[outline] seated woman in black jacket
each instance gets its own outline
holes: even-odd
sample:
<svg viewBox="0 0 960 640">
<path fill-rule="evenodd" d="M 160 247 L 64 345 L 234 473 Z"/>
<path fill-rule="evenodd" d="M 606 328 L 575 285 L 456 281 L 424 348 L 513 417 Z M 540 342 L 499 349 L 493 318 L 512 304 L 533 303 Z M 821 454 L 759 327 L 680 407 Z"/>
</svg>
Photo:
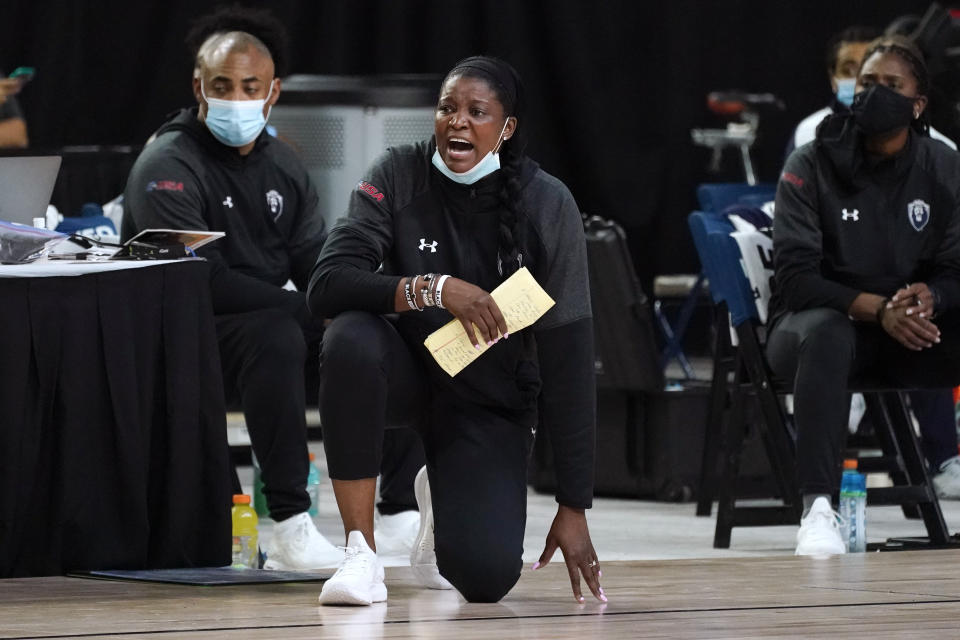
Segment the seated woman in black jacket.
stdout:
<svg viewBox="0 0 960 640">
<path fill-rule="evenodd" d="M 819 127 L 815 141 L 796 150 L 788 160 L 778 186 L 774 232 L 775 290 L 771 305 L 771 327 L 766 354 L 776 374 L 794 382 L 798 477 L 805 508 L 795 552 L 799 555 L 843 553 L 845 549 L 829 499 L 839 485 L 848 407 L 847 386 L 849 378 L 868 371 L 904 387 L 949 387 L 960 381 L 960 327 L 954 310 L 960 303 L 960 155 L 926 135 L 927 71 L 921 54 L 909 40 L 890 36 L 874 42 L 864 56 L 851 114 L 832 115 Z"/>
</svg>

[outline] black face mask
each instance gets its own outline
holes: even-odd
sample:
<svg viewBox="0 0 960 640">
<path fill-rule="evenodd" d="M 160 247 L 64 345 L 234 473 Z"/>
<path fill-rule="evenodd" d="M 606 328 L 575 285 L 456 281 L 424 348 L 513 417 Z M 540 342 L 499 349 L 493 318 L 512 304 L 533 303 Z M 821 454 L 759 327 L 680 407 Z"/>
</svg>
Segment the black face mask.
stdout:
<svg viewBox="0 0 960 640">
<path fill-rule="evenodd" d="M 881 134 L 909 126 L 914 117 L 914 106 L 916 99 L 904 96 L 881 84 L 875 84 L 869 88 L 856 94 L 851 109 L 857 126 L 867 135 Z"/>
</svg>

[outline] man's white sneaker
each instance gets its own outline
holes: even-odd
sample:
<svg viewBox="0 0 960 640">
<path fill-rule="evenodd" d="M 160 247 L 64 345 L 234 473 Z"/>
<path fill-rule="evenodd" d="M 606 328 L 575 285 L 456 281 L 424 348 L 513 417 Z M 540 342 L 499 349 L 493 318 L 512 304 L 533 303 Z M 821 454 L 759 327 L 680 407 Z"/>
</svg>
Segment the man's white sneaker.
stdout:
<svg viewBox="0 0 960 640">
<path fill-rule="evenodd" d="M 377 547 L 377 554 L 382 558 L 386 556 L 409 556 L 412 550 L 419 531 L 420 521 L 420 513 L 412 509 L 395 514 L 385 515 L 376 514 L 374 535 Z"/>
<path fill-rule="evenodd" d="M 832 508 L 827 498 L 821 496 L 815 499 L 807 515 L 801 521 L 801 525 L 797 535 L 797 546 L 794 555 L 809 556 L 816 556 L 844 554 L 846 550 L 839 526 L 839 516 Z"/>
<path fill-rule="evenodd" d="M 333 545 L 320 534 L 308 513 L 304 512 L 274 524 L 272 543 L 264 565 L 264 569 L 295 571 L 337 567 L 344 558 L 343 551 Z"/>
<path fill-rule="evenodd" d="M 440 574 L 436 562 L 436 556 L 434 544 L 434 524 L 432 512 L 432 504 L 426 466 L 424 466 L 418 473 L 415 479 L 414 490 L 420 514 L 420 524 L 419 531 L 410 556 L 410 562 L 414 575 L 423 586 L 433 589 L 453 589 L 452 585 Z"/>
<path fill-rule="evenodd" d="M 384 602 L 387 598 L 387 590 L 384 583 L 384 569 L 376 554 L 367 544 L 361 532 L 354 530 L 349 533 L 344 557 L 341 565 L 332 577 L 325 582 L 319 596 L 319 602 L 324 605 L 369 605 L 375 602 Z"/>
<path fill-rule="evenodd" d="M 950 499 L 955 500 L 960 499 L 960 456 L 956 456 L 941 464 L 938 473 L 933 477 L 932 481 L 938 497 L 945 499 Z"/>
</svg>

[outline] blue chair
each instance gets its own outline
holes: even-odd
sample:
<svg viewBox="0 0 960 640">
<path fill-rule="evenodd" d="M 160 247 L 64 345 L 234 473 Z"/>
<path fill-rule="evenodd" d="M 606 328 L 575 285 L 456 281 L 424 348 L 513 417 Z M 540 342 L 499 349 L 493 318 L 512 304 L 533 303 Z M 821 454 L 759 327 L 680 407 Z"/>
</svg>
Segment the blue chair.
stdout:
<svg viewBox="0 0 960 640">
<path fill-rule="evenodd" d="M 690 289 L 685 295 L 673 325 L 668 319 L 660 300 L 654 301 L 654 314 L 664 338 L 664 346 L 661 353 L 661 364 L 664 370 L 671 360 L 677 361 L 687 379 L 693 378 L 693 370 L 684 352 L 682 343 L 697 303 L 707 283 L 707 279 L 702 269 Z M 708 212 L 720 212 L 734 204 L 742 204 L 750 206 L 759 206 L 768 201 L 774 199 L 776 187 L 774 183 L 761 183 L 753 186 L 746 183 L 703 183 L 697 187 L 697 196 L 701 209 Z"/>
<path fill-rule="evenodd" d="M 740 252 L 735 240 L 729 236 L 734 228 L 722 214 L 698 211 L 691 214 L 688 221 L 700 259 L 710 284 L 711 297 L 730 324 L 718 325 L 718 336 L 728 332 L 719 327 L 733 327 L 738 343 L 735 349 L 727 342 L 730 353 L 721 355 L 733 364 L 716 367 L 712 389 L 711 412 L 718 411 L 708 419 L 698 510 L 699 515 L 706 499 L 708 515 L 713 494 L 711 473 L 718 459 L 723 463 L 718 486 L 718 507 L 714 548 L 728 548 L 732 527 L 799 524 L 802 507 L 795 477 L 795 432 L 777 396 L 791 391 L 775 380 L 768 367 L 759 334 L 761 325 L 753 293 L 740 265 Z M 919 511 L 927 530 L 929 544 L 941 546 L 948 544 L 949 534 L 920 449 L 903 397 L 903 391 L 878 380 L 860 380 L 850 385 L 851 391 L 862 391 L 875 421 L 876 437 L 885 455 L 873 458 L 861 457 L 861 468 L 866 471 L 888 471 L 895 486 L 868 489 L 868 504 L 899 504 L 909 516 Z M 780 504 L 772 506 L 746 507 L 736 505 L 740 457 L 745 437 L 745 403 L 754 397 L 759 407 L 758 428 L 771 469 Z M 723 396 L 729 396 L 728 420 L 723 419 Z M 734 376 L 732 385 L 727 383 L 731 370 Z"/>
<path fill-rule="evenodd" d="M 761 183 L 754 185 L 743 183 L 702 183 L 697 188 L 697 198 L 701 210 L 705 212 L 719 212 L 733 204 L 748 204 L 754 206 L 758 206 L 764 202 L 774 199 L 776 191 L 776 183 Z"/>
</svg>

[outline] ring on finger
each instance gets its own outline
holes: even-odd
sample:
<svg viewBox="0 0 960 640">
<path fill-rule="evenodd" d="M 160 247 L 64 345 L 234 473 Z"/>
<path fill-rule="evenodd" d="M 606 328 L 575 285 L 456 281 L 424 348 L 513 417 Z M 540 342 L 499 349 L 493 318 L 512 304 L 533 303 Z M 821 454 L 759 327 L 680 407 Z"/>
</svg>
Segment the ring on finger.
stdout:
<svg viewBox="0 0 960 640">
<path fill-rule="evenodd" d="M 597 560 L 593 560 L 587 565 L 590 567 L 594 567 L 598 566 L 598 562 Z"/>
</svg>

